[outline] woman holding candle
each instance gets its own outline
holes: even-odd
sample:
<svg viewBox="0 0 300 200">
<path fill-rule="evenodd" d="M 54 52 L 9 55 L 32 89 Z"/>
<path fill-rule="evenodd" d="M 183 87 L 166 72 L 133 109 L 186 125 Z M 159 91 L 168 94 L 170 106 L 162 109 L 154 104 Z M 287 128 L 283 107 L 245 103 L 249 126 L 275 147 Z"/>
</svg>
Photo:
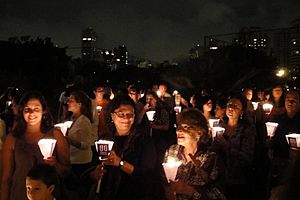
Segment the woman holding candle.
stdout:
<svg viewBox="0 0 300 200">
<path fill-rule="evenodd" d="M 169 146 L 176 143 L 176 136 L 174 127 L 175 119 L 175 113 L 170 111 L 168 106 L 162 101 L 154 91 L 148 91 L 146 95 L 146 104 L 144 107 L 143 113 L 146 113 L 146 111 L 155 111 L 155 113 L 152 121 L 149 120 L 151 131 L 150 135 L 151 135 L 155 144 L 157 155 L 157 165 L 161 167 L 161 162 L 163 161 L 163 157 L 166 150 Z"/>
<path fill-rule="evenodd" d="M 249 177 L 251 176 L 254 155 L 255 139 L 255 129 L 254 125 L 247 120 L 244 116 L 246 109 L 247 104 L 245 98 L 241 95 L 237 95 L 231 97 L 227 104 L 226 114 L 229 120 L 222 125 L 225 129 L 225 133 L 221 136 L 215 137 L 213 144 L 213 148 L 217 148 L 222 158 L 224 158 L 225 168 L 226 185 L 227 195 L 228 199 L 232 200 L 239 199 L 252 199 L 251 196 L 250 186 L 251 186 Z"/>
<path fill-rule="evenodd" d="M 206 119 L 202 113 L 197 109 L 191 108 L 193 109 L 187 109 L 177 115 L 177 144 L 172 146 L 166 151 L 165 158 L 165 162 L 169 162 L 170 160 L 181 161 L 182 163 L 177 170 L 176 180 L 169 180 L 169 183 L 166 188 L 166 195 L 167 199 L 181 199 L 185 200 L 192 199 L 226 199 L 219 184 L 220 176 L 220 169 L 218 166 L 218 158 L 217 154 L 208 150 L 207 145 L 204 141 L 208 135 L 208 124 Z"/>
<path fill-rule="evenodd" d="M 3 149 L 3 160 L 6 160 L 3 164 L 3 169 L 1 193 L 1 200 L 20 200 L 26 199 L 25 177 L 30 168 L 39 163 L 46 163 L 55 167 L 59 174 L 63 176 L 69 169 L 69 151 L 67 142 L 61 132 L 54 128 L 52 118 L 44 98 L 39 92 L 27 92 L 22 98 L 19 105 L 17 122 L 15 127 L 11 133 L 7 135 Z M 38 145 L 38 141 L 43 138 L 50 138 L 48 137 L 56 139 L 56 144 L 53 156 L 44 159 Z"/>
<path fill-rule="evenodd" d="M 135 112 L 135 104 L 129 96 L 125 96 L 116 96 L 107 106 L 106 113 L 106 120 L 110 125 L 110 132 L 106 134 L 105 138 L 114 142 L 113 148 L 110 152 L 107 160 L 103 162 L 105 170 L 102 178 L 99 196 L 101 200 L 120 199 L 142 199 L 146 197 L 150 198 L 152 196 L 156 195 L 151 188 L 157 186 L 151 182 L 154 178 L 153 176 L 156 158 L 154 145 L 150 137 L 146 137 L 143 129 L 136 128 L 134 125 L 136 115 Z M 91 175 L 96 179 L 103 175 L 103 169 L 100 164 Z"/>
<path fill-rule="evenodd" d="M 92 161 L 92 150 L 91 146 L 94 144 L 93 137 L 93 132 L 92 128 L 93 116 L 91 104 L 91 100 L 90 99 L 85 92 L 77 90 L 72 92 L 71 93 L 67 103 L 68 105 L 68 111 L 72 112 L 72 120 L 73 122 L 66 135 L 66 138 L 70 146 L 70 159 L 72 170 L 78 178 L 88 169 L 91 167 Z M 87 182 L 84 183 L 81 179 L 80 182 L 83 187 L 84 192 L 80 192 L 82 199 L 86 199 L 90 184 Z"/>
<path fill-rule="evenodd" d="M 275 119 L 280 115 L 285 113 L 284 102 L 284 91 L 282 86 L 281 85 L 277 85 L 273 87 L 271 92 L 269 101 L 273 106 L 271 113 L 268 115 L 268 119 L 269 121 L 273 121 Z"/>
</svg>

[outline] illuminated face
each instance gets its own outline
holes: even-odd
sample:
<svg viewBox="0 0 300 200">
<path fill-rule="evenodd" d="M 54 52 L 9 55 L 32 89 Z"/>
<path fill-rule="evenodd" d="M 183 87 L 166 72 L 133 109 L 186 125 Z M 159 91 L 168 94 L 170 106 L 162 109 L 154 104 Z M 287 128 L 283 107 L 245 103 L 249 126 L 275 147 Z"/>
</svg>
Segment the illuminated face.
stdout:
<svg viewBox="0 0 300 200">
<path fill-rule="evenodd" d="M 242 104 L 240 100 L 238 99 L 232 98 L 234 99 L 230 99 L 228 103 L 227 102 L 226 114 L 229 119 L 234 120 L 238 120 L 243 111 L 242 110 Z"/>
<path fill-rule="evenodd" d="M 280 98 L 282 96 L 283 92 L 283 91 L 281 87 L 276 87 L 272 89 L 272 93 L 275 99 L 276 98 Z"/>
<path fill-rule="evenodd" d="M 43 109 L 41 104 L 39 100 L 37 99 L 30 99 L 25 106 L 23 110 L 23 116 L 26 122 L 27 122 L 27 126 L 31 126 L 40 125 L 42 120 L 43 113 Z"/>
<path fill-rule="evenodd" d="M 253 96 L 253 91 L 251 89 L 247 89 L 249 90 L 246 90 L 244 94 L 246 99 L 249 101 L 251 101 Z"/>
<path fill-rule="evenodd" d="M 198 133 L 195 132 L 195 130 L 191 130 L 191 127 L 189 125 L 185 124 L 179 124 L 177 130 L 176 129 L 177 138 L 177 142 L 179 145 L 186 146 L 184 147 L 191 145 L 189 144 L 194 143 L 198 141 L 198 139 L 194 136 Z M 192 131 L 194 132 L 191 132 Z"/>
<path fill-rule="evenodd" d="M 95 98 L 98 99 L 102 99 L 104 94 L 104 87 L 98 87 L 94 90 Z"/>
<path fill-rule="evenodd" d="M 221 118 L 225 115 L 226 109 L 225 108 L 223 109 L 218 105 L 216 105 L 215 112 L 215 116 L 217 119 Z"/>
<path fill-rule="evenodd" d="M 157 100 L 152 96 L 154 95 L 146 95 L 146 102 L 149 103 L 150 106 L 153 110 L 156 106 L 156 104 Z"/>
<path fill-rule="evenodd" d="M 12 105 L 12 110 L 14 115 L 17 115 L 18 113 L 18 106 L 15 100 L 13 98 Z"/>
<path fill-rule="evenodd" d="M 74 113 L 79 113 L 81 108 L 81 103 L 77 102 L 73 95 L 71 95 L 68 100 L 67 105 L 68 103 L 68 111 L 70 111 Z"/>
<path fill-rule="evenodd" d="M 164 95 L 167 91 L 167 86 L 165 85 L 159 85 L 159 90 L 161 93 L 161 95 Z"/>
<path fill-rule="evenodd" d="M 35 180 L 31 179 L 28 177 L 26 177 L 26 188 L 27 196 L 29 200 L 52 200 L 53 198 L 52 193 L 54 189 L 54 185 L 49 186 L 51 187 L 47 187 L 47 185 L 40 180 Z"/>
<path fill-rule="evenodd" d="M 134 102 L 137 103 L 139 99 L 139 93 L 138 92 L 133 90 L 129 90 L 128 95 L 129 95 L 131 99 L 133 99 Z"/>
<path fill-rule="evenodd" d="M 129 133 L 130 130 L 134 122 L 135 115 L 134 112 L 135 111 L 133 107 L 129 105 L 122 105 L 118 108 L 112 113 L 111 114 L 112 121 L 113 121 L 116 128 L 118 134 L 121 135 Z"/>
<path fill-rule="evenodd" d="M 286 112 L 289 114 L 296 114 L 294 113 L 298 112 L 300 104 L 299 103 L 299 94 L 295 92 L 291 92 L 287 94 L 285 98 L 285 104 Z"/>
<path fill-rule="evenodd" d="M 212 110 L 213 104 L 211 100 L 208 101 L 208 102 L 203 105 L 203 111 L 206 112 L 210 112 Z"/>
</svg>

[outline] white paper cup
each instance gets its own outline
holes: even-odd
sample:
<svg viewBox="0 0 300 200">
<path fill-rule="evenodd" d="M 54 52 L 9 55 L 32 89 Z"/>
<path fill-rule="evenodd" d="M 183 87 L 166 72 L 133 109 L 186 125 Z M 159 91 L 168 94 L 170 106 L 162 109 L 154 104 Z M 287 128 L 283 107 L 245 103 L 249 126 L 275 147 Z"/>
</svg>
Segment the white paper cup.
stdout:
<svg viewBox="0 0 300 200">
<path fill-rule="evenodd" d="M 176 106 L 175 105 L 174 110 L 176 113 L 180 113 L 181 111 L 181 106 Z"/>
<path fill-rule="evenodd" d="M 56 143 L 56 139 L 42 139 L 40 140 L 39 140 L 38 144 L 41 152 L 44 157 L 44 159 L 48 159 L 47 158 L 52 156 Z"/>
<path fill-rule="evenodd" d="M 258 106 L 258 102 L 252 102 L 252 103 L 254 110 L 257 110 Z"/>
<path fill-rule="evenodd" d="M 114 143 L 113 141 L 105 140 L 99 140 L 95 142 L 96 151 L 97 151 L 99 155 L 99 159 L 102 160 L 108 159 L 107 158 L 108 154 L 112 149 Z"/>
<path fill-rule="evenodd" d="M 270 137 L 273 137 L 277 128 L 278 124 L 279 123 L 269 122 L 264 123 L 266 124 L 267 131 L 267 135 Z"/>
<path fill-rule="evenodd" d="M 268 115 L 271 113 L 273 106 L 272 104 L 266 103 L 264 105 L 263 103 L 263 108 L 264 112 Z"/>
<path fill-rule="evenodd" d="M 209 122 L 210 128 L 218 126 L 219 122 L 219 119 L 209 119 Z"/>
<path fill-rule="evenodd" d="M 149 121 L 153 121 L 154 120 L 154 116 L 156 111 L 147 111 L 146 114 Z"/>
<path fill-rule="evenodd" d="M 225 128 L 221 127 L 212 127 L 212 137 L 213 139 L 218 136 L 222 136 L 224 134 L 225 130 Z"/>
<path fill-rule="evenodd" d="M 169 179 L 170 180 L 174 181 L 176 177 L 178 168 L 182 163 L 183 162 L 177 161 L 178 162 L 174 162 L 162 163 L 166 177 L 169 183 Z"/>
<path fill-rule="evenodd" d="M 288 134 L 285 136 L 289 145 L 291 146 L 289 147 L 295 148 L 299 148 L 300 146 L 300 134 L 295 133 L 291 133 L 289 134 Z"/>
<path fill-rule="evenodd" d="M 59 123 L 54 125 L 55 127 L 60 128 L 60 129 L 64 136 L 66 136 L 67 129 L 70 128 L 73 122 L 74 121 L 65 121 L 67 122 Z"/>
</svg>

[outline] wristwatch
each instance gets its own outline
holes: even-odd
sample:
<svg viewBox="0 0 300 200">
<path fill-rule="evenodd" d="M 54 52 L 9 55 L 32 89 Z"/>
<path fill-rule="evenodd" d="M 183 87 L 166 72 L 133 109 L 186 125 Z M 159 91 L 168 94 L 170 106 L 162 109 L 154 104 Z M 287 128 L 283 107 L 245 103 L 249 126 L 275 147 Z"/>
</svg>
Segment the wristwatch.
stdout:
<svg viewBox="0 0 300 200">
<path fill-rule="evenodd" d="M 119 163 L 119 166 L 120 168 L 123 167 L 123 166 L 125 162 L 121 160 Z"/>
<path fill-rule="evenodd" d="M 201 198 L 201 194 L 196 191 L 194 193 L 193 191 L 192 198 L 194 200 L 199 200 Z"/>
</svg>

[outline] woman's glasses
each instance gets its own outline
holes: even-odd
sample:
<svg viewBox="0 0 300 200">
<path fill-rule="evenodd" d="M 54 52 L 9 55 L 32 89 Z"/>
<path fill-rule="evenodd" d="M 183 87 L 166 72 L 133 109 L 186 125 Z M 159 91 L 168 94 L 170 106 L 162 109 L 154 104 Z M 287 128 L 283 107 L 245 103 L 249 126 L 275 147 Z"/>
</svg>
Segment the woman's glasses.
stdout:
<svg viewBox="0 0 300 200">
<path fill-rule="evenodd" d="M 114 112 L 115 115 L 120 118 L 125 119 L 129 119 L 134 118 L 135 114 L 130 112 L 131 113 L 118 112 Z"/>
</svg>

